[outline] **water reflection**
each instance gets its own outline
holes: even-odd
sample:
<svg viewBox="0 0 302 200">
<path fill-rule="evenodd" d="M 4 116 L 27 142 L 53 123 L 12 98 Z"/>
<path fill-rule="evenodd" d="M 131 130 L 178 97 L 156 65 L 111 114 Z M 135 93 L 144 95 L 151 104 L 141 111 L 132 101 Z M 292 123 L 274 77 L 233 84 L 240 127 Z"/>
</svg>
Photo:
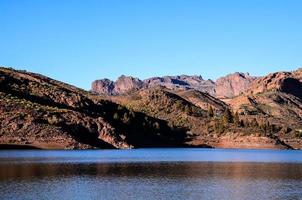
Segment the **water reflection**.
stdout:
<svg viewBox="0 0 302 200">
<path fill-rule="evenodd" d="M 9 156 L 6 156 L 5 161 L 0 159 L 0 199 L 86 199 L 178 199 L 277 199 L 298 199 L 302 197 L 302 163 L 279 163 L 235 162 L 146 162 L 137 162 L 105 163 L 95 162 L 75 163 L 69 162 L 71 157 L 67 156 L 67 162 L 63 163 L 62 154 L 60 162 L 24 162 L 18 163 L 12 158 L 8 161 Z M 24 157 L 23 159 L 33 159 L 34 157 L 29 158 Z"/>
<path fill-rule="evenodd" d="M 35 163 L 29 164 L 0 164 L 0 181 L 12 179 L 20 179 L 40 177 L 57 177 L 80 176 L 98 176 L 103 177 L 107 176 L 114 177 L 165 177 L 177 179 L 190 178 L 218 177 L 236 179 L 293 179 L 302 180 L 302 164 L 270 163 L 217 163 L 213 162 L 203 163 L 194 162 L 188 163 L 187 162 L 183 163 L 171 162 L 173 163 L 124 163 L 84 164 L 39 164 Z"/>
</svg>

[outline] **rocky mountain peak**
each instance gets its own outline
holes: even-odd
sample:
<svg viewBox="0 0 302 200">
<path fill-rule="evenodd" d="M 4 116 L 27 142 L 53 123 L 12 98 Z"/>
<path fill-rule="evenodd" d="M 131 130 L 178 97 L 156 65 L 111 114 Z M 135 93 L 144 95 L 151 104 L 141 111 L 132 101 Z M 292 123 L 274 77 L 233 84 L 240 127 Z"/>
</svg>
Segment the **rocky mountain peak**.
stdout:
<svg viewBox="0 0 302 200">
<path fill-rule="evenodd" d="M 114 86 L 114 82 L 110 80 L 105 78 L 106 79 L 96 80 L 92 83 L 92 91 L 94 91 L 100 94 L 112 94 L 113 92 Z"/>
<path fill-rule="evenodd" d="M 110 95 L 117 95 L 124 94 L 142 89 L 158 86 L 163 86 L 173 91 L 184 91 L 193 89 L 199 91 L 204 92 L 221 99 L 226 99 L 235 97 L 249 90 L 255 93 L 259 93 L 270 90 L 285 91 L 299 97 L 301 96 L 300 86 L 302 78 L 302 70 L 299 69 L 293 72 L 281 72 L 269 74 L 269 75 L 262 78 L 258 78 L 245 73 L 236 72 L 220 78 L 215 82 L 211 80 L 204 80 L 202 76 L 196 75 L 191 76 L 187 75 L 172 76 L 154 77 L 148 79 L 142 80 L 138 78 L 130 76 L 122 75 L 115 81 L 113 81 L 106 79 L 97 80 L 92 83 L 92 91 L 93 91 L 99 94 Z"/>
<path fill-rule="evenodd" d="M 100 94 L 111 95 L 123 94 L 132 90 L 136 90 L 142 88 L 144 83 L 139 79 L 131 76 L 121 75 L 115 82 L 108 79 L 103 79 L 97 80 L 92 83 L 92 91 L 93 91 Z"/>
<path fill-rule="evenodd" d="M 206 92 L 213 95 L 214 91 L 215 83 L 210 80 L 205 80 L 200 76 L 197 75 L 191 76 L 186 75 L 172 76 L 154 77 L 143 80 L 143 81 L 137 78 L 129 76 L 122 75 L 114 82 L 107 79 L 103 79 L 92 82 L 92 91 L 100 94 L 111 95 L 115 95 L 124 94 L 128 92 L 133 91 L 144 88 L 150 88 L 156 86 L 163 86 L 169 89 L 174 90 L 182 90 L 195 89 L 199 91 Z"/>
<path fill-rule="evenodd" d="M 187 75 L 169 76 L 157 77 L 153 77 L 143 80 L 134 77 L 128 76 L 123 75 L 118 78 L 116 82 L 113 82 L 107 79 L 98 80 L 93 83 L 92 87 L 92 91 L 96 92 L 100 94 L 111 95 L 115 95 L 124 94 L 128 92 L 138 90 L 144 88 L 150 88 L 156 86 L 163 86 L 171 90 L 177 91 L 178 90 L 184 90 L 184 91 L 193 89 L 198 91 L 205 92 L 213 96 L 221 98 L 231 98 L 238 95 L 246 90 L 250 85 L 250 83 L 256 79 L 255 77 L 251 76 L 247 73 L 236 72 L 236 73 L 228 75 L 224 77 L 220 78 L 215 82 L 209 79 L 207 80 L 203 79 L 203 77 L 199 75 L 193 75 L 191 76 Z"/>
<path fill-rule="evenodd" d="M 278 72 L 272 73 L 266 76 L 256 80 L 253 82 L 247 92 L 249 94 L 256 94 L 271 91 L 278 91 L 287 93 L 302 98 L 302 83 L 299 78 L 301 78 L 301 74 L 298 69 L 297 71 L 292 73 L 290 72 Z"/>
<path fill-rule="evenodd" d="M 248 89 L 252 81 L 253 82 L 256 78 L 257 77 L 250 76 L 249 73 L 245 73 L 235 72 L 235 73 L 227 75 L 227 76 L 219 78 L 216 82 L 215 93 L 216 97 L 223 98 L 230 98 L 236 96 L 245 91 Z"/>
<path fill-rule="evenodd" d="M 114 86 L 113 94 L 122 94 L 132 90 L 136 90 L 142 88 L 143 86 L 143 82 L 139 79 L 131 76 L 127 76 L 123 75 L 119 77 L 115 83 Z"/>
</svg>

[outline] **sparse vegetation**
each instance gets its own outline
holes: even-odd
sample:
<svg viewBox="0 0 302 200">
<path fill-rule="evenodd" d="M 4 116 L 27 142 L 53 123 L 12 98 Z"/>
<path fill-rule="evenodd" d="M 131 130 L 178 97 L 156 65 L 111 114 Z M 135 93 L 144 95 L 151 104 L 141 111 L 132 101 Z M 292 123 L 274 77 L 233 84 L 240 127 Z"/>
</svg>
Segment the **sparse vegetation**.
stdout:
<svg viewBox="0 0 302 200">
<path fill-rule="evenodd" d="M 23 142 L 29 142 L 30 137 L 35 141 L 44 141 L 63 140 L 67 148 L 83 148 L 106 147 L 128 148 L 132 145 L 136 147 L 159 146 L 180 146 L 197 142 L 210 140 L 214 138 L 228 136 L 261 136 L 273 139 L 280 143 L 282 138 L 291 139 L 301 139 L 301 122 L 298 110 L 299 100 L 290 96 L 276 91 L 264 92 L 260 94 L 255 94 L 250 98 L 246 98 L 246 103 L 237 106 L 233 103 L 229 106 L 217 99 L 208 95 L 192 91 L 188 92 L 174 92 L 162 87 L 145 89 L 141 91 L 136 91 L 129 95 L 104 98 L 63 83 L 35 74 L 5 69 L 0 69 L 0 112 L 0 139 L 20 142 L 14 138 L 25 138 Z M 197 101 L 191 100 L 191 94 Z M 275 109 L 279 104 L 283 106 Z"/>
<path fill-rule="evenodd" d="M 234 119 L 232 112 L 228 109 L 226 109 L 223 115 L 223 120 L 222 118 L 224 125 L 230 124 L 228 123 L 233 123 L 234 121 L 233 117 Z"/>
<path fill-rule="evenodd" d="M 210 118 L 214 117 L 214 112 L 212 106 L 210 106 L 208 112 L 208 117 Z"/>
</svg>

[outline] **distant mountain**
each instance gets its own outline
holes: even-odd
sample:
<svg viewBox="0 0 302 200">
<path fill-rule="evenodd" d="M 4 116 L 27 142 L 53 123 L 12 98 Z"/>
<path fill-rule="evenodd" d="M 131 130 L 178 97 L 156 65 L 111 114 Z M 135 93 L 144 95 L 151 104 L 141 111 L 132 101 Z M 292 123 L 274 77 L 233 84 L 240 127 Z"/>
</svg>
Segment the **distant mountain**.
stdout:
<svg viewBox="0 0 302 200">
<path fill-rule="evenodd" d="M 220 78 L 215 82 L 211 80 L 205 80 L 200 76 L 190 76 L 186 75 L 174 76 L 154 77 L 144 80 L 140 80 L 140 79 L 122 75 L 122 76 L 118 78 L 116 82 L 111 81 L 107 79 L 96 80 L 92 84 L 92 91 L 99 94 L 108 95 L 119 95 L 124 94 L 135 91 L 145 88 L 150 88 L 156 86 L 163 86 L 168 89 L 176 91 L 181 90 L 189 90 L 193 89 L 198 91 L 207 93 L 213 96 L 221 98 L 231 98 L 238 95 L 247 89 L 252 81 L 256 79 L 256 77 L 253 77 L 248 74 L 242 73 L 237 72 Z"/>
<path fill-rule="evenodd" d="M 193 76 L 182 75 L 178 76 L 173 76 L 155 77 L 144 80 L 144 87 L 147 88 L 153 87 L 158 85 L 163 86 L 171 90 L 187 90 L 194 89 L 202 92 L 206 92 L 213 95 L 214 94 L 215 86 L 214 82 L 211 80 L 205 80 L 200 76 Z"/>
<path fill-rule="evenodd" d="M 302 95 L 301 69 L 291 72 L 276 72 L 263 77 L 256 78 L 244 73 L 235 73 L 221 78 L 214 82 L 210 80 L 205 80 L 200 76 L 174 76 L 156 77 L 144 80 L 126 76 L 122 76 L 115 82 L 106 79 L 95 81 L 92 85 L 93 92 L 86 91 L 70 85 L 51 79 L 42 75 L 8 68 L 0 68 L 0 145 L 26 145 L 41 148 L 77 149 L 98 148 L 172 147 L 203 147 L 244 148 L 293 149 L 302 149 Z"/>
<path fill-rule="evenodd" d="M 245 91 L 249 88 L 251 83 L 257 78 L 252 76 L 251 76 L 247 73 L 242 73 L 236 72 L 236 73 L 228 75 L 224 77 L 219 78 L 215 83 L 215 96 L 219 98 L 231 98 L 239 95 Z"/>
<path fill-rule="evenodd" d="M 142 81 L 137 78 L 136 78 L 129 76 L 125 76 L 123 75 L 119 77 L 116 82 L 114 82 L 108 79 L 97 80 L 92 83 L 92 91 L 96 92 L 100 94 L 113 95 L 123 94 L 130 91 L 141 89 L 144 85 L 143 81 Z"/>
<path fill-rule="evenodd" d="M 175 76 L 153 77 L 142 81 L 142 80 L 130 76 L 126 76 L 122 75 L 114 82 L 107 79 L 96 80 L 92 84 L 92 91 L 99 94 L 110 95 L 117 95 L 124 94 L 144 88 L 150 88 L 156 86 L 163 86 L 169 89 L 174 90 L 186 90 L 193 89 L 211 94 L 214 94 L 215 87 L 215 83 L 211 80 L 205 80 L 200 76 L 185 76 L 187 75 Z"/>
</svg>

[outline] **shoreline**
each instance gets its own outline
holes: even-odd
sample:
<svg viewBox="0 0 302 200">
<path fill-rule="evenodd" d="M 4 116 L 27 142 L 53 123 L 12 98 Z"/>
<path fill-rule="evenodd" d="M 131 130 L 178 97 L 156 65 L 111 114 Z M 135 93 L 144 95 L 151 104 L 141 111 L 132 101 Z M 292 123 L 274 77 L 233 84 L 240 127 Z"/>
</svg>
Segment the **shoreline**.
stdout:
<svg viewBox="0 0 302 200">
<path fill-rule="evenodd" d="M 247 146 L 246 148 L 242 146 L 238 146 L 238 148 L 233 146 L 228 147 L 224 146 L 219 146 L 215 147 L 209 146 L 181 146 L 177 147 L 146 147 L 142 148 L 122 149 L 116 149 L 114 148 L 109 150 L 124 150 L 149 149 L 159 149 L 157 148 L 164 149 L 172 149 L 170 148 L 177 149 L 188 149 L 192 148 L 196 149 L 200 148 L 201 149 L 217 149 L 236 150 L 286 150 L 284 151 L 291 150 L 302 150 L 300 149 L 295 149 L 275 148 L 271 148 L 263 147 L 265 148 L 258 147 L 254 148 L 250 147 Z M 0 144 L 0 151 L 3 150 L 72 150 L 77 150 L 75 151 L 82 150 L 108 150 L 108 149 L 95 148 L 87 149 L 72 149 L 56 148 L 52 147 L 51 149 L 49 146 L 43 146 L 45 147 L 35 145 L 27 144 Z"/>
<path fill-rule="evenodd" d="M 19 144 L 0 144 L 0 150 L 22 150 L 20 149 L 24 150 L 28 149 L 29 150 L 43 150 L 43 149 L 37 146 L 24 144 L 25 145 Z"/>
</svg>

